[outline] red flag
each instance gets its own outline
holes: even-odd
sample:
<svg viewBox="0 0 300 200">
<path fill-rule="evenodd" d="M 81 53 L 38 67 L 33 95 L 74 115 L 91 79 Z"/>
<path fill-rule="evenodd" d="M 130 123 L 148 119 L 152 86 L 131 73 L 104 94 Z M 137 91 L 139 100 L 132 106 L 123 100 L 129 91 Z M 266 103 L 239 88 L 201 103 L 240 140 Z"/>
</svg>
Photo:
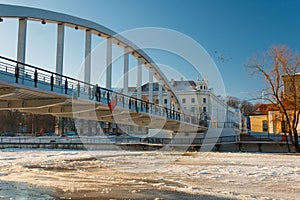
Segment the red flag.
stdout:
<svg viewBox="0 0 300 200">
<path fill-rule="evenodd" d="M 114 97 L 108 104 L 108 106 L 110 110 L 111 114 L 112 113 L 116 106 L 116 100 Z"/>
</svg>

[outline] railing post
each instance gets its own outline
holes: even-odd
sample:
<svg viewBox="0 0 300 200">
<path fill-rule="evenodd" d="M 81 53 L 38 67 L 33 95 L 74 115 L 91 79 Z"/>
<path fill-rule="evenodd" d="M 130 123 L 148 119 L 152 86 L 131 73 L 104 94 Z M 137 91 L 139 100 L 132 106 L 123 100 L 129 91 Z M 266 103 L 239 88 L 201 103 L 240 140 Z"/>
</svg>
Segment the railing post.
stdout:
<svg viewBox="0 0 300 200">
<path fill-rule="evenodd" d="M 54 81 L 54 77 L 52 73 L 50 80 L 50 83 L 51 91 L 53 91 Z"/>
<path fill-rule="evenodd" d="M 15 70 L 16 83 L 18 83 L 19 73 L 19 64 L 17 64 Z"/>
<path fill-rule="evenodd" d="M 68 82 L 66 77 L 65 82 L 65 94 L 67 94 L 68 86 Z"/>
<path fill-rule="evenodd" d="M 107 93 L 107 105 L 109 103 L 110 95 L 108 90 Z"/>
<path fill-rule="evenodd" d="M 34 76 L 34 87 L 37 87 L 38 76 L 37 69 L 35 69 Z"/>
<path fill-rule="evenodd" d="M 131 107 L 132 101 L 130 97 L 129 102 L 129 109 L 131 109 Z"/>
<path fill-rule="evenodd" d="M 138 110 L 137 99 L 135 99 L 135 104 L 136 112 L 138 112 Z"/>
</svg>

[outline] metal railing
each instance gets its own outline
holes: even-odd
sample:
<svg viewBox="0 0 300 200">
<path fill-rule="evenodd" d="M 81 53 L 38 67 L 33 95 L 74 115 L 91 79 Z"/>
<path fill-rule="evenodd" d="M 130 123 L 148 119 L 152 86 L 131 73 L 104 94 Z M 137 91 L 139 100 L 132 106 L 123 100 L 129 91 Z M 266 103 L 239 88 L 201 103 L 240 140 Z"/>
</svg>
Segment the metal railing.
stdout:
<svg viewBox="0 0 300 200">
<path fill-rule="evenodd" d="M 66 76 L 62 75 L 31 65 L 23 63 L 1 56 L 0 57 L 0 79 L 15 83 L 33 87 L 48 91 L 51 91 L 67 95 L 71 95 L 76 98 L 86 99 L 103 103 L 107 103 L 114 102 L 116 106 L 126 108 L 138 112 L 142 112 L 164 117 L 175 120 L 189 123 L 198 124 L 198 120 L 192 120 L 192 116 L 187 115 L 177 111 L 173 108 L 169 108 L 165 107 L 139 99 L 133 96 L 126 95 L 112 90 L 88 83 Z"/>
<path fill-rule="evenodd" d="M 53 143 L 66 144 L 72 143 L 95 144 L 119 144 L 126 143 L 131 144 L 129 143 L 139 144 L 143 143 L 144 144 L 160 144 L 162 145 L 167 144 L 199 145 L 200 145 L 207 141 L 212 140 L 216 143 L 236 142 L 239 136 L 229 136 L 213 137 L 189 138 L 162 138 L 148 137 L 144 138 L 140 137 L 104 137 L 106 136 L 98 137 L 91 137 L 93 136 L 85 137 L 63 137 L 55 136 L 29 137 L 31 136 L 23 137 L 0 137 L 0 144 L 49 144 Z"/>
</svg>

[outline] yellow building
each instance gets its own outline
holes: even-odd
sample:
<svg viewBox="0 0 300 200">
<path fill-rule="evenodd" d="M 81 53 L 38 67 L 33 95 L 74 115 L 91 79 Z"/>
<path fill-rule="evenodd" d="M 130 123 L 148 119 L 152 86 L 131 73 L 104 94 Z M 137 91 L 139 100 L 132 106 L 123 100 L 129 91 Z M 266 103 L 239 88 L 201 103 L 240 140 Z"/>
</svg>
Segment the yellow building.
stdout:
<svg viewBox="0 0 300 200">
<path fill-rule="evenodd" d="M 250 119 L 250 130 L 253 132 L 268 132 L 268 116 L 266 115 L 254 115 L 249 117 Z"/>
<path fill-rule="evenodd" d="M 267 114 L 258 114 L 249 116 L 250 120 L 250 128 L 251 132 L 266 132 L 274 134 L 279 134 L 285 132 L 284 127 L 282 127 L 282 113 L 281 115 L 279 111 L 268 111 Z M 300 132 L 300 123 L 299 121 L 297 128 L 298 132 Z M 292 115 L 292 111 L 290 111 L 289 114 Z"/>
</svg>

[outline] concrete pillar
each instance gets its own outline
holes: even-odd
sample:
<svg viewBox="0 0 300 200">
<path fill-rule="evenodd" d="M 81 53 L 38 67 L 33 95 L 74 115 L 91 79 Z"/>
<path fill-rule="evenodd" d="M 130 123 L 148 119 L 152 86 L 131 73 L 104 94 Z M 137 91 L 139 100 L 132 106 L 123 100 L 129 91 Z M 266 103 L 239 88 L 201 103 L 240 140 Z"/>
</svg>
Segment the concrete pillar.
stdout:
<svg viewBox="0 0 300 200">
<path fill-rule="evenodd" d="M 159 105 L 163 106 L 163 97 L 162 86 L 162 82 L 161 81 L 157 82 L 159 83 L 159 88 L 158 95 Z"/>
<path fill-rule="evenodd" d="M 27 24 L 27 19 L 25 18 L 20 18 L 19 21 L 18 34 L 18 38 L 17 55 L 17 61 L 24 63 L 25 63 L 26 51 L 26 42 Z M 24 74 L 24 66 L 22 65 L 21 64 L 19 70 L 20 68 L 19 74 L 22 75 Z"/>
<path fill-rule="evenodd" d="M 57 25 L 57 42 L 56 59 L 56 73 L 60 74 L 61 76 L 63 73 L 63 64 L 64 46 L 64 25 L 65 24 L 61 23 Z"/>
<path fill-rule="evenodd" d="M 107 41 L 106 63 L 106 87 L 107 89 L 111 89 L 112 87 L 112 42 L 111 38 L 108 38 Z"/>
<path fill-rule="evenodd" d="M 167 106 L 166 106 L 169 110 L 171 107 L 171 92 L 168 91 L 167 94 Z"/>
<path fill-rule="evenodd" d="M 178 111 L 178 104 L 174 104 L 174 109 L 177 113 Z"/>
<path fill-rule="evenodd" d="M 153 71 L 151 70 L 149 70 L 149 102 L 152 103 L 153 103 Z"/>
<path fill-rule="evenodd" d="M 89 83 L 91 82 L 91 51 L 91 32 L 90 30 L 86 30 L 85 49 L 85 60 L 84 64 L 85 62 L 84 75 L 84 82 Z"/>
<path fill-rule="evenodd" d="M 123 93 L 127 95 L 128 93 L 128 83 L 129 73 L 128 75 L 129 67 L 129 49 L 130 48 L 126 47 L 124 49 L 124 72 L 123 85 L 123 89 L 124 87 Z"/>
<path fill-rule="evenodd" d="M 138 59 L 137 77 L 137 97 L 138 99 L 142 99 L 142 90 L 141 85 L 142 87 L 142 59 L 140 56 Z"/>
</svg>

